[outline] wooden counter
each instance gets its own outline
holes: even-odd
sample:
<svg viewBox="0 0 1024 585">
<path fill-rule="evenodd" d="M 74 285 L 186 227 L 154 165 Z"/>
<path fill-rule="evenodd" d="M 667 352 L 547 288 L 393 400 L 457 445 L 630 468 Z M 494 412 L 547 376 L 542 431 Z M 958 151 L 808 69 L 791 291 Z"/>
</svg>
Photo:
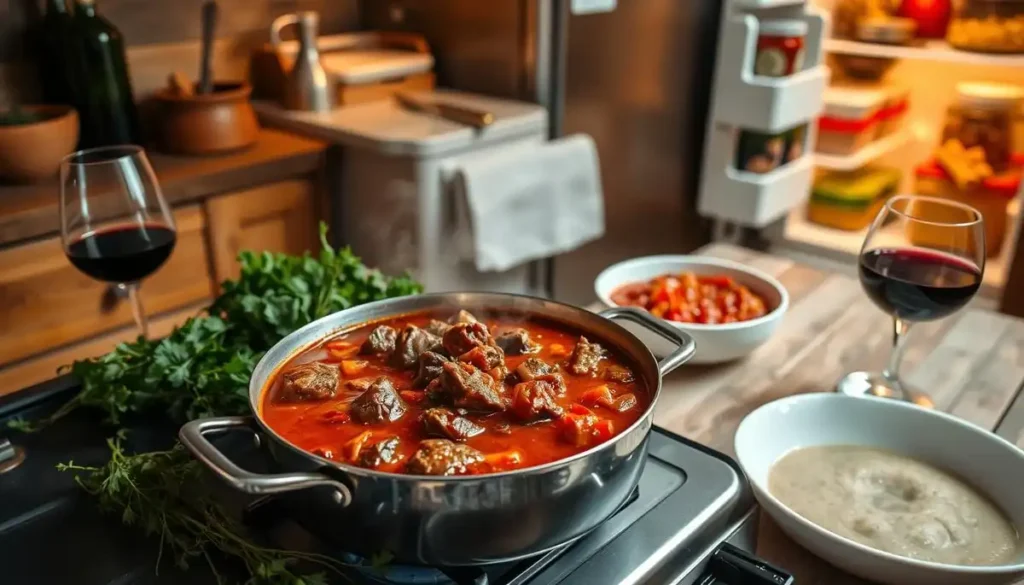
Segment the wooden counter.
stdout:
<svg viewBox="0 0 1024 585">
<path fill-rule="evenodd" d="M 264 129 L 253 147 L 237 153 L 210 157 L 192 157 L 167 155 L 153 152 L 148 153 L 167 202 L 173 206 L 201 200 L 210 196 L 273 182 L 296 176 L 314 173 L 321 167 L 325 143 L 276 130 Z M 23 240 L 58 234 L 59 180 L 55 177 L 49 181 L 24 185 L 0 184 L 0 247 Z"/>
<path fill-rule="evenodd" d="M 325 144 L 274 130 L 262 130 L 258 143 L 243 152 L 215 157 L 183 157 L 154 154 L 150 157 L 164 194 L 173 211 L 178 230 L 177 244 L 169 260 L 141 285 L 143 304 L 150 319 L 152 335 L 161 336 L 209 303 L 222 281 L 238 274 L 237 253 L 246 248 L 299 254 L 317 247 L 317 220 L 328 217 L 321 178 Z M 59 184 L 56 178 L 44 183 L 16 186 L 0 185 L 0 324 L 0 396 L 52 377 L 58 368 L 83 358 L 99 355 L 137 334 L 129 305 L 115 287 L 93 280 L 75 269 L 65 258 L 59 232 Z M 93 214 L 114 219 L 120 209 L 103 196 L 89 202 Z"/>
<path fill-rule="evenodd" d="M 830 391 L 845 373 L 857 370 L 881 370 L 891 349 L 891 319 L 872 304 L 855 278 L 824 272 L 784 258 L 715 243 L 696 253 L 738 261 L 776 276 L 790 293 L 790 308 L 772 338 L 745 359 L 726 364 L 685 366 L 666 376 L 655 414 L 655 424 L 734 456 L 733 439 L 740 421 L 749 413 L 767 402 L 795 394 Z M 910 331 L 901 373 L 909 386 L 927 391 L 940 409 L 1000 435 L 1024 448 L 1024 320 L 970 306 L 944 320 L 920 323 Z M 759 556 L 795 575 L 798 585 L 865 585 L 869 584 L 826 563 L 792 541 L 773 520 L 762 513 L 758 543 Z"/>
</svg>

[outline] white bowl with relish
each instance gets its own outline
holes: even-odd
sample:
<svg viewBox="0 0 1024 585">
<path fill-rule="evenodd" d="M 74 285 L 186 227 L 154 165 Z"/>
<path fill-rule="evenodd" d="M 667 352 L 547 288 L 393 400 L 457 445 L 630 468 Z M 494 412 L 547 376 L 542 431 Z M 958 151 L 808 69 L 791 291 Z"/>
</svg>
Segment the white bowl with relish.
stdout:
<svg viewBox="0 0 1024 585">
<path fill-rule="evenodd" d="M 758 408 L 742 420 L 735 437 L 735 452 L 761 506 L 794 541 L 835 566 L 873 582 L 894 585 L 1011 585 L 1024 577 L 1024 547 L 1018 530 L 1024 526 L 1024 451 L 992 433 L 946 413 L 888 399 L 821 393 L 786 397 Z"/>
<path fill-rule="evenodd" d="M 607 306 L 637 306 L 648 310 L 668 323 L 683 330 L 694 338 L 697 348 L 695 356 L 690 363 L 709 364 L 731 361 L 748 355 L 770 338 L 776 329 L 788 307 L 789 295 L 780 282 L 766 273 L 736 262 L 708 257 L 685 255 L 659 255 L 632 259 L 615 264 L 602 271 L 595 281 L 595 294 Z M 673 288 L 683 286 L 684 281 L 695 279 L 701 284 L 707 283 L 719 291 L 710 315 L 701 311 L 699 297 L 689 304 L 679 305 L 674 298 L 668 307 L 654 299 L 656 294 L 663 293 L 667 279 L 674 279 Z M 672 346 L 647 330 L 630 330 L 642 339 L 655 355 L 666 355 Z M 725 295 L 730 293 L 741 303 L 750 294 L 746 312 L 742 306 L 730 316 L 725 304 Z"/>
</svg>

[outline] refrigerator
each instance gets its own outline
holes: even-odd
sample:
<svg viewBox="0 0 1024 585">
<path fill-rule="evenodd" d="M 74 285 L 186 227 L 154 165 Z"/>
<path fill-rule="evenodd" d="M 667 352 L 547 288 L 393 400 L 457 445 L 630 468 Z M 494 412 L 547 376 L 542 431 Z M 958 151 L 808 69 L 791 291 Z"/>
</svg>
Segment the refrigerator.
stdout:
<svg viewBox="0 0 1024 585">
<path fill-rule="evenodd" d="M 642 255 L 689 252 L 709 241 L 709 223 L 698 215 L 697 195 L 721 10 L 720 0 L 620 0 L 611 12 L 579 13 L 571 0 L 364 0 L 360 8 L 365 29 L 415 31 L 424 34 L 434 53 L 439 86 L 542 103 L 549 111 L 551 137 L 580 133 L 590 134 L 598 146 L 606 208 L 606 234 L 602 239 L 546 262 L 542 281 L 555 299 L 578 304 L 594 302 L 593 280 L 602 269 L 618 261 Z"/>
</svg>

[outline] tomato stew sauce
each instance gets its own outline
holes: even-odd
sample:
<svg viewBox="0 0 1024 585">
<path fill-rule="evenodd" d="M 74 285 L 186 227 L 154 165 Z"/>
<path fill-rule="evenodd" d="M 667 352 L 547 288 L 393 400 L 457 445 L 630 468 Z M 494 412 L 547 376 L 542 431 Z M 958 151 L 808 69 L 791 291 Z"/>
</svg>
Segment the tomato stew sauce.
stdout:
<svg viewBox="0 0 1024 585">
<path fill-rule="evenodd" d="M 480 474 L 524 468 L 560 460 L 586 450 L 622 432 L 643 415 L 651 404 L 651 393 L 633 367 L 599 340 L 588 340 L 558 323 L 500 316 L 477 322 L 474 316 L 462 310 L 457 315 L 417 314 L 366 325 L 335 336 L 297 355 L 271 376 L 262 398 L 261 415 L 267 425 L 290 443 L 328 459 L 388 472 L 436 475 Z"/>
<path fill-rule="evenodd" d="M 645 282 L 629 283 L 616 288 L 610 295 L 611 301 L 620 306 L 634 306 L 646 309 L 654 316 L 675 322 L 705 324 L 716 324 L 746 321 L 758 318 L 767 313 L 766 304 L 762 298 L 728 276 L 720 275 L 698 275 L 688 272 L 677 274 L 666 274 Z"/>
</svg>

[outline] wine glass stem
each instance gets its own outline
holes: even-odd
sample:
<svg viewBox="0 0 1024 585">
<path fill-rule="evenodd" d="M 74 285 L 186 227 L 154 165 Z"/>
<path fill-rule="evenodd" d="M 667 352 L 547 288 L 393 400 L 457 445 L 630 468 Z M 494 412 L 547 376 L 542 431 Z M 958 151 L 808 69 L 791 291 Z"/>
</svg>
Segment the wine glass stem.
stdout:
<svg viewBox="0 0 1024 585">
<path fill-rule="evenodd" d="M 148 324 L 144 308 L 141 299 L 140 286 L 138 282 L 124 284 L 128 293 L 134 319 L 141 335 L 145 338 L 149 339 L 148 330 Z"/>
<path fill-rule="evenodd" d="M 910 328 L 910 323 L 897 317 L 894 317 L 893 342 L 893 348 L 891 352 L 887 363 L 882 373 L 883 377 L 895 385 L 899 383 L 899 368 L 905 351 L 907 335 Z"/>
</svg>

